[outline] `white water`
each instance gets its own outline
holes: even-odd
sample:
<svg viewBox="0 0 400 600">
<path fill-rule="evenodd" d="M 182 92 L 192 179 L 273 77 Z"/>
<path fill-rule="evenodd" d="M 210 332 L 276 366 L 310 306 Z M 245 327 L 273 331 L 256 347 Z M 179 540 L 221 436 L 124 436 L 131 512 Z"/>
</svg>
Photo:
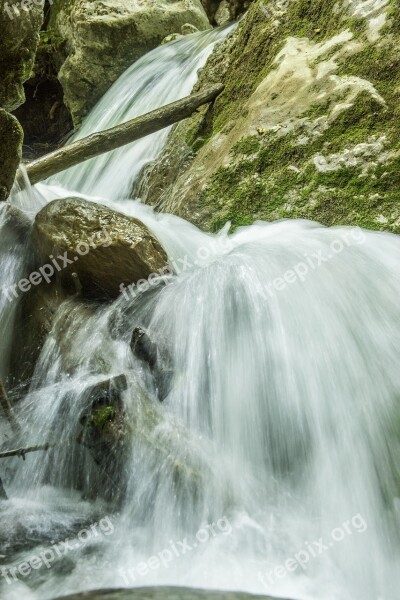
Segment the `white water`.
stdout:
<svg viewBox="0 0 400 600">
<path fill-rule="evenodd" d="M 68 195 L 67 190 L 98 197 L 119 210 L 141 218 L 159 238 L 174 261 L 187 256 L 192 266 L 154 293 L 145 293 L 134 301 L 123 298 L 89 316 L 71 302 L 62 305 L 37 367 L 34 387 L 19 408 L 31 443 L 74 435 L 87 397 L 84 393 L 93 382 L 124 372 L 130 384 L 124 398 L 134 431 L 128 474 L 128 490 L 122 512 L 111 516 L 114 533 L 94 538 L 51 568 L 39 570 L 2 588 L 6 598 L 42 599 L 95 587 L 167 584 L 243 590 L 295 599 L 336 600 L 396 600 L 399 596 L 399 465 L 400 454 L 398 349 L 400 345 L 400 245 L 396 236 L 342 228 L 327 229 L 304 221 L 261 223 L 216 238 L 171 215 L 158 215 L 139 203 L 124 199 L 143 165 L 156 157 L 165 140 L 165 132 L 78 167 L 26 194 L 17 194 L 14 201 L 24 207 L 36 197 L 35 209 L 53 197 Z M 29 455 L 7 487 L 11 500 L 2 504 L 0 534 L 15 538 L 33 537 L 32 547 L 13 554 L 12 565 L 28 558 L 110 513 L 106 505 L 85 502 L 73 487 L 91 488 L 97 477 L 84 451 L 66 446 L 43 455 Z M 216 32 L 197 35 L 148 54 L 120 79 L 89 116 L 80 136 L 112 124 L 189 93 L 198 66 L 203 63 Z M 162 349 L 167 349 L 174 368 L 173 388 L 163 404 L 158 403 L 146 369 L 129 352 L 130 334 L 136 325 L 144 326 Z M 140 577 L 137 565 L 187 537 L 191 547 L 202 524 L 221 522 L 228 523 L 209 540 Z M 292 565 L 268 578 L 268 573 L 308 548 L 309 561 L 303 567 Z M 276 278 L 297 267 L 298 274 L 290 283 L 271 285 Z M 212 248 L 210 260 L 200 260 L 206 248 Z M 334 540 L 332 530 L 344 532 L 343 540 Z M 308 265 L 307 273 L 299 274 L 299 262 Z"/>
</svg>

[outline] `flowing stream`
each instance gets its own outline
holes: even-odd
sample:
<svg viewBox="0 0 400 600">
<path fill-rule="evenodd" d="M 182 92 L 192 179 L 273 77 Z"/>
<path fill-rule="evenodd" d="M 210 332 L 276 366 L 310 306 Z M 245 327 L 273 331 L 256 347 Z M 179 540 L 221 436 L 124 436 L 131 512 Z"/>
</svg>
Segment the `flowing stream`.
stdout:
<svg viewBox="0 0 400 600">
<path fill-rule="evenodd" d="M 74 437 L 90 385 L 123 372 L 129 382 L 123 398 L 132 427 L 131 448 L 125 468 L 125 501 L 116 515 L 105 503 L 88 499 L 99 475 L 85 451 L 67 443 L 49 452 L 1 462 L 0 469 L 10 500 L 0 501 L 1 589 L 4 599 L 42 600 L 78 590 L 165 584 L 246 591 L 296 600 L 397 600 L 400 588 L 400 370 L 397 363 L 400 344 L 400 246 L 397 236 L 348 228 L 327 228 L 303 220 L 257 223 L 228 235 L 226 229 L 213 237 L 176 216 L 154 213 L 148 206 L 127 198 L 144 165 L 155 159 L 166 141 L 167 130 L 71 169 L 31 190 L 15 191 L 12 202 L 31 215 L 52 198 L 81 195 L 141 219 L 159 239 L 181 272 L 155 290 L 132 297 L 122 295 L 110 306 L 84 311 L 72 299 L 62 304 L 37 365 L 31 389 L 18 406 L 26 439 L 31 444 Z M 88 116 L 77 137 L 101 130 L 189 94 L 216 40 L 228 30 L 196 34 L 152 51 L 124 73 Z M 147 369 L 129 350 L 130 332 L 137 326 L 145 327 L 174 366 L 170 392 L 160 404 Z M 68 538 L 68 552 L 25 576 L 11 577 L 9 568 L 55 548 Z M 23 250 L 17 245 L 2 246 L 2 287 L 17 279 L 23 264 Z M 15 305 L 0 305 L 3 339 L 9 335 Z M 7 352 L 2 345 L 2 365 L 5 370 Z"/>
</svg>

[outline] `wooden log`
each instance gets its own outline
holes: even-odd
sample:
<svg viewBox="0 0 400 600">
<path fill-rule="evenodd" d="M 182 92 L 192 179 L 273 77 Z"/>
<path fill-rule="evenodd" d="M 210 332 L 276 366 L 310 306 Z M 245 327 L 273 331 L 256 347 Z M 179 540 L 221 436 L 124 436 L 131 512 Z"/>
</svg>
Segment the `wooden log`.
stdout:
<svg viewBox="0 0 400 600">
<path fill-rule="evenodd" d="M 0 378 L 0 404 L 2 407 L 7 419 L 9 422 L 14 433 L 20 433 L 20 427 L 16 418 L 13 408 L 6 391 L 3 383 Z"/>
<path fill-rule="evenodd" d="M 104 131 L 96 133 L 68 145 L 28 164 L 26 168 L 30 183 L 34 184 L 89 159 L 128 144 L 176 123 L 189 117 L 200 107 L 214 100 L 225 89 L 221 83 L 213 86 L 122 124 Z"/>
<path fill-rule="evenodd" d="M 46 451 L 50 448 L 52 448 L 62 444 L 64 442 L 54 442 L 52 443 L 48 443 L 41 445 L 37 445 L 24 448 L 21 448 L 0 452 L 0 459 L 16 456 L 22 457 L 24 459 L 26 454 L 33 452 L 40 451 Z"/>
</svg>

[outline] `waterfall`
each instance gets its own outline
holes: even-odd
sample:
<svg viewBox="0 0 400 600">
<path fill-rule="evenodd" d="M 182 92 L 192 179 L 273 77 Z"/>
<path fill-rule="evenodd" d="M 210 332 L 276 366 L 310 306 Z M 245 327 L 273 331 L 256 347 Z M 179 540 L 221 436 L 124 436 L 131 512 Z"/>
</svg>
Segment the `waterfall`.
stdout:
<svg viewBox="0 0 400 600">
<path fill-rule="evenodd" d="M 351 228 L 329 228 L 299 220 L 252 224 L 229 235 L 226 230 L 211 236 L 176 216 L 159 214 L 127 197 L 144 165 L 156 158 L 169 132 L 165 131 L 73 168 L 30 191 L 28 198 L 16 190 L 12 202 L 25 208 L 30 197 L 36 208 L 52 198 L 79 194 L 141 219 L 155 233 L 176 265 L 178 274 L 157 288 L 136 296 L 122 295 L 110 306 L 84 308 L 72 298 L 62 304 L 38 362 L 30 392 L 17 408 L 30 444 L 63 439 L 66 443 L 43 455 L 30 455 L 25 463 L 10 460 L 9 499 L 0 511 L 0 539 L 14 541 L 13 565 L 52 548 L 60 540 L 76 538 L 80 529 L 101 520 L 109 526 L 51 566 L 13 582 L 0 579 L 6 598 L 35 600 L 98 587 L 177 585 L 246 591 L 296 600 L 395 600 L 400 588 L 399 470 L 400 458 L 398 349 L 400 345 L 400 246 L 397 236 Z M 91 112 L 77 137 L 108 127 L 188 94 L 215 41 L 227 32 L 214 31 L 198 34 L 154 50 L 129 68 Z M 99 476 L 84 451 L 70 444 L 88 399 L 88 388 L 98 382 L 123 372 L 128 380 L 123 400 L 132 430 L 124 474 L 126 487 L 122 509 L 111 515 L 103 501 L 90 502 L 77 488 L 89 495 Z M 146 366 L 130 352 L 129 341 L 134 327 L 145 327 L 173 367 L 168 396 L 160 404 Z"/>
</svg>

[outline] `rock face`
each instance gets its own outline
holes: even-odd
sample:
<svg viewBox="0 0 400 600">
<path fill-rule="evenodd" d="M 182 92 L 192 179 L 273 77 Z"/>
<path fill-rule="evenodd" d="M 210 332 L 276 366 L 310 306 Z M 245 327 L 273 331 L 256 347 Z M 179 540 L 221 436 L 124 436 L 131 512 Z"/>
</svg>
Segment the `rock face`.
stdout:
<svg viewBox="0 0 400 600">
<path fill-rule="evenodd" d="M 24 99 L 23 82 L 28 79 L 34 62 L 35 54 L 39 38 L 39 32 L 43 19 L 43 12 L 44 0 L 33 3 L 30 11 L 14 10 L 11 3 L 0 7 L 0 71 L 1 75 L 0 86 L 0 105 L 4 110 L 0 110 L 0 201 L 5 200 L 9 194 L 21 156 L 23 133 L 16 119 L 6 112 L 13 110 L 23 103 Z"/>
<path fill-rule="evenodd" d="M 44 0 L 37 0 L 27 11 L 20 8 L 13 9 L 11 1 L 7 6 L 1 7 L 0 16 L 0 71 L 2 75 L 0 83 L 0 105 L 8 110 L 13 110 L 23 103 L 25 97 L 22 83 L 28 79 L 32 70 L 36 51 L 39 40 L 39 31 L 43 21 Z"/>
<path fill-rule="evenodd" d="M 74 198 L 53 201 L 40 211 L 36 217 L 33 230 L 33 242 L 38 254 L 38 260 L 41 265 L 53 266 L 51 278 L 56 275 L 67 289 L 75 290 L 72 274 L 77 272 L 84 297 L 100 298 L 117 297 L 122 289 L 122 284 L 127 286 L 162 270 L 167 265 L 167 255 L 157 240 L 141 222 L 103 206 L 81 199 Z M 51 261 L 53 257 L 57 264 Z"/>
<path fill-rule="evenodd" d="M 79 124 L 82 118 L 126 68 L 147 52 L 158 46 L 166 36 L 181 31 L 182 26 L 189 24 L 200 30 L 210 27 L 207 16 L 199 0 L 134 0 L 130 2 L 123 0 L 105 0 L 101 2 L 92 2 L 88 0 L 56 0 L 52 6 L 48 31 L 51 37 L 65 42 L 60 51 L 64 61 L 59 72 L 59 78 L 64 91 L 64 100 L 71 113 L 75 125 Z"/>
<path fill-rule="evenodd" d="M 22 149 L 23 133 L 22 128 L 16 118 L 4 110 L 0 108 L 0 201 L 6 200 L 12 187 L 17 169 L 21 159 Z"/>
<path fill-rule="evenodd" d="M 217 230 L 229 219 L 234 226 L 251 224 L 255 219 L 308 218 L 327 225 L 342 224 L 400 232 L 399 175 L 400 169 L 400 6 L 396 0 L 344 0 L 334 3 L 329 0 L 260 0 L 253 3 L 233 36 L 214 52 L 200 77 L 200 85 L 210 84 L 216 74 L 225 85 L 225 90 L 208 111 L 175 128 L 167 150 L 149 180 L 148 200 L 161 208 L 185 217 L 206 229 Z M 169 179 L 161 165 L 183 165 L 183 172 L 174 182 Z"/>
</svg>

